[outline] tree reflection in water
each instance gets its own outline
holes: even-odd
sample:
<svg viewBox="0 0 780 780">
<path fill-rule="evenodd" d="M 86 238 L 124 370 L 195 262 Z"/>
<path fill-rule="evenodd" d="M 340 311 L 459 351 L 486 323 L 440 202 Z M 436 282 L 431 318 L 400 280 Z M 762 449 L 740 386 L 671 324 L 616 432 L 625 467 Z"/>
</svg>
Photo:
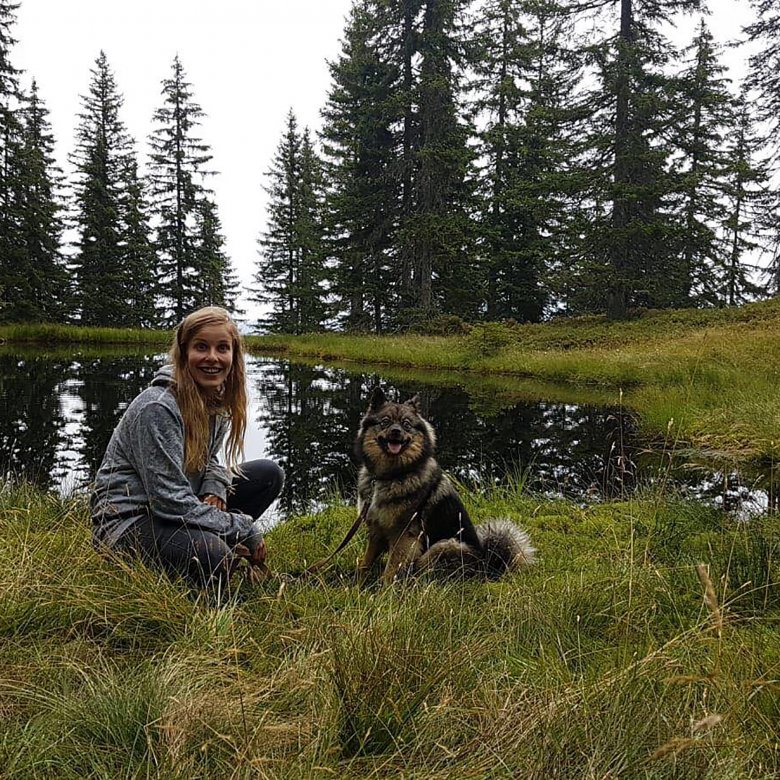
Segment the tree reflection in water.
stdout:
<svg viewBox="0 0 780 780">
<path fill-rule="evenodd" d="M 134 355 L 113 358 L 109 360 L 98 358 L 85 359 L 74 365 L 75 392 L 82 402 L 83 414 L 80 452 L 90 478 L 100 465 L 111 435 L 129 401 L 150 384 L 154 374 L 164 361 L 162 356 Z"/>
<path fill-rule="evenodd" d="M 62 444 L 65 421 L 60 399 L 61 387 L 68 374 L 68 362 L 35 356 L 21 356 L 2 354 L 0 358 L 0 474 L 14 479 L 32 481 L 46 488 L 52 487 L 56 455 Z"/>
<path fill-rule="evenodd" d="M 642 448 L 633 416 L 619 409 L 545 401 L 519 402 L 491 390 L 489 383 L 474 384 L 470 393 L 460 387 L 443 387 L 421 381 L 395 381 L 373 374 L 249 357 L 247 364 L 252 402 L 246 458 L 269 457 L 281 463 L 288 477 L 280 503 L 284 513 L 308 510 L 336 491 L 353 499 L 357 471 L 352 445 L 372 387 L 381 382 L 390 396 L 402 401 L 419 392 L 423 412 L 437 430 L 441 466 L 463 483 L 498 484 L 521 479 L 529 490 L 584 500 L 629 496 L 636 488 L 656 482 L 733 509 L 750 499 L 765 507 L 770 500 L 767 476 L 760 473 L 748 484 L 729 464 L 696 468 L 669 453 L 650 455 Z M 166 356 L 135 354 L 54 357 L 40 354 L 23 356 L 0 354 L 0 464 L 3 473 L 58 489 L 86 486 L 97 468 L 116 422 L 129 401 L 148 384 Z"/>
</svg>

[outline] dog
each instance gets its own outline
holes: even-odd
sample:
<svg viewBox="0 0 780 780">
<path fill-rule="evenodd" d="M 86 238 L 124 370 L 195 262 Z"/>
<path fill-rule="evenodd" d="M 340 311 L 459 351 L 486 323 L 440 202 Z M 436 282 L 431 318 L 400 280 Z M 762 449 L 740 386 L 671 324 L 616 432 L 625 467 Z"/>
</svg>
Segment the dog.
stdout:
<svg viewBox="0 0 780 780">
<path fill-rule="evenodd" d="M 421 416 L 418 395 L 403 403 L 390 402 L 381 388 L 377 387 L 372 392 L 368 409 L 361 422 L 355 445 L 356 456 L 360 464 L 358 483 L 358 509 L 365 514 L 368 536 L 367 548 L 358 568 L 359 580 L 364 582 L 376 560 L 386 552 L 388 556 L 382 578 L 383 584 L 389 584 L 399 577 L 427 571 L 493 579 L 533 562 L 535 551 L 526 532 L 509 520 L 492 520 L 475 527 L 454 487 L 435 459 L 436 436 L 433 427 Z"/>
</svg>

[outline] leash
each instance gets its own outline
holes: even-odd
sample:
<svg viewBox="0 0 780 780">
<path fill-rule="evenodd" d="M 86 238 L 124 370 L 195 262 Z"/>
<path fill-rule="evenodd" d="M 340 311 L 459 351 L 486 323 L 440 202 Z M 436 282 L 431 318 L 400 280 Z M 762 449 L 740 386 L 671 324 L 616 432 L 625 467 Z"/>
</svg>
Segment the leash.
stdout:
<svg viewBox="0 0 780 780">
<path fill-rule="evenodd" d="M 366 518 L 370 507 L 370 502 L 367 502 L 363 507 L 345 536 L 335 550 L 325 557 L 317 561 L 308 567 L 301 573 L 300 577 L 310 574 L 315 573 L 321 569 L 327 564 L 347 546 L 357 532 L 359 528 Z M 438 482 L 431 484 L 418 504 L 410 519 L 410 523 L 421 512 L 438 486 Z M 427 536 L 423 514 L 420 518 L 421 526 L 421 535 Z M 272 576 L 270 570 L 266 568 L 265 577 Z"/>
<path fill-rule="evenodd" d="M 344 538 L 335 550 L 325 557 L 321 559 L 305 569 L 303 575 L 308 574 L 315 573 L 329 562 L 333 558 L 344 549 L 351 540 L 367 516 L 370 505 L 370 503 L 365 503 L 358 516 Z"/>
</svg>

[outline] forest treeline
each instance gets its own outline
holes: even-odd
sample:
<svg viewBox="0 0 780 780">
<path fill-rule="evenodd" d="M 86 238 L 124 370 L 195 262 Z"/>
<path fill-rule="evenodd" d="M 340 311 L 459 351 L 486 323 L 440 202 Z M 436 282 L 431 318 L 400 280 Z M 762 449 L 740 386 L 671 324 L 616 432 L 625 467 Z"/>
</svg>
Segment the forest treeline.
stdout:
<svg viewBox="0 0 780 780">
<path fill-rule="evenodd" d="M 317 135 L 300 126 L 292 109 L 266 176 L 268 214 L 258 215 L 259 251 L 249 297 L 265 314 L 252 326 L 295 334 L 335 327 L 358 331 L 444 330 L 479 320 L 536 321 L 553 313 L 604 313 L 616 320 L 636 309 L 734 305 L 780 291 L 777 172 L 780 106 L 780 2 L 751 0 L 755 16 L 741 36 L 754 44 L 743 84 L 727 79 L 722 51 L 707 28 L 705 0 L 355 0 L 345 28 Z M 17 3 L 0 0 L 0 284 L 2 321 L 72 321 L 90 325 L 165 326 L 196 306 L 213 303 L 235 309 L 240 286 L 225 249 L 217 205 L 209 186 L 211 150 L 197 132 L 203 113 L 178 57 L 164 84 L 143 167 L 121 117 L 122 96 L 104 52 L 96 60 L 78 119 L 77 141 L 67 177 L 55 166 L 48 114 L 35 84 L 23 91 L 11 57 Z M 665 35 L 681 14 L 702 13 L 688 44 L 676 48 Z"/>
</svg>

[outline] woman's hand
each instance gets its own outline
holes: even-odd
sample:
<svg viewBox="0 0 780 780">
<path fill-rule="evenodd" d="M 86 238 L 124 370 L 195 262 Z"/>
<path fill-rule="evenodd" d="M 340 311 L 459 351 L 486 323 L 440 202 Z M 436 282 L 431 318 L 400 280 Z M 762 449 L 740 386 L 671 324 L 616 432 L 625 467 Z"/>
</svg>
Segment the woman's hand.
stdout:
<svg viewBox="0 0 780 780">
<path fill-rule="evenodd" d="M 265 562 L 267 555 L 266 545 L 264 539 L 261 539 L 255 548 L 249 559 L 251 565 L 256 566 L 262 566 Z"/>
<path fill-rule="evenodd" d="M 217 496 L 212 494 L 206 494 L 201 497 L 201 501 L 208 504 L 213 506 L 218 509 L 222 511 L 226 511 L 226 504 L 224 500 Z"/>
<path fill-rule="evenodd" d="M 235 545 L 233 552 L 237 557 L 244 558 L 253 566 L 262 566 L 265 562 L 267 555 L 266 544 L 262 538 L 251 553 L 247 545 L 240 543 Z"/>
<path fill-rule="evenodd" d="M 265 543 L 262 538 L 252 551 L 244 544 L 238 543 L 232 550 L 237 557 L 246 559 L 249 565 L 245 569 L 246 578 L 250 583 L 257 584 L 265 580 L 271 574 L 265 563 L 267 553 Z"/>
</svg>

